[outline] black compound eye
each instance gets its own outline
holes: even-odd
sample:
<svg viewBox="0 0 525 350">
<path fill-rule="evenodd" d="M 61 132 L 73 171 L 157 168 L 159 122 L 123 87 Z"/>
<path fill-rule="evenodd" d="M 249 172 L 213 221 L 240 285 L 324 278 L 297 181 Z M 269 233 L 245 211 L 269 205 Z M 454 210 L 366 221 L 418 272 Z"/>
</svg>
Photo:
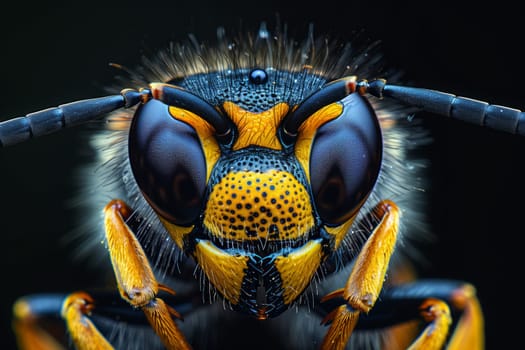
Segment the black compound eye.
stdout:
<svg viewBox="0 0 525 350">
<path fill-rule="evenodd" d="M 337 118 L 321 126 L 318 130 L 312 146 L 310 161 L 311 184 L 317 211 L 321 218 L 326 224 L 339 225 L 351 218 L 359 209 L 370 193 L 374 185 L 380 170 L 382 153 L 382 138 L 376 115 L 369 103 L 362 97 L 356 94 L 351 94 L 345 102 L 342 114 Z"/>
<path fill-rule="evenodd" d="M 155 210 L 160 215 L 174 224 L 183 225 L 188 225 L 197 219 L 202 209 L 202 204 L 206 183 L 206 163 L 204 154 L 197 134 L 191 126 L 172 117 L 169 112 L 167 105 L 158 101 L 151 100 L 137 109 L 131 126 L 129 140 L 129 152 L 131 167 L 138 185 L 148 202 Z"/>
</svg>

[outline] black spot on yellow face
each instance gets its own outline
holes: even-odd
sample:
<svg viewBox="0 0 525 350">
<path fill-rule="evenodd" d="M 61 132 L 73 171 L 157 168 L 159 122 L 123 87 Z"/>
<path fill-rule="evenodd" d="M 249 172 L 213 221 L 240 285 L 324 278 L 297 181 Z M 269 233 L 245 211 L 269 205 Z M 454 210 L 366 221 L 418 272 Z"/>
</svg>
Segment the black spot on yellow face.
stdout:
<svg viewBox="0 0 525 350">
<path fill-rule="evenodd" d="M 214 186 L 207 202 L 205 211 L 204 224 L 213 235 L 226 239 L 237 240 L 254 240 L 258 239 L 279 240 L 286 240 L 295 239 L 305 234 L 313 227 L 314 223 L 309 195 L 306 188 L 290 173 L 283 171 L 273 169 L 263 172 L 256 172 L 248 170 L 242 170 L 229 173 Z"/>
<path fill-rule="evenodd" d="M 305 183 L 305 176 L 297 161 L 278 152 L 261 148 L 248 148 L 224 160 L 219 160 L 209 186 L 210 192 L 206 204 L 203 221 L 204 227 L 212 237 L 241 242 L 258 240 L 263 239 L 272 241 L 295 240 L 310 233 L 314 226 L 315 220 L 309 191 Z"/>
</svg>

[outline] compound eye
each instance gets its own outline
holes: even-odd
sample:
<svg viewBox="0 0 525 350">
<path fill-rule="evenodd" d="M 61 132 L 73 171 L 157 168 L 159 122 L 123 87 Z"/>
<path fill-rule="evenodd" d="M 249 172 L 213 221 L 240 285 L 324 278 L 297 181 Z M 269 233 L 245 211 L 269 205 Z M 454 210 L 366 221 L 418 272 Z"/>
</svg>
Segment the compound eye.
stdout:
<svg viewBox="0 0 525 350">
<path fill-rule="evenodd" d="M 138 108 L 132 122 L 129 138 L 129 155 L 132 170 L 138 185 L 148 202 L 155 210 L 159 214 L 172 223 L 180 225 L 188 225 L 197 219 L 200 213 L 206 184 L 206 163 L 204 155 L 197 133 L 191 126 L 174 118 L 170 113 L 167 105 L 155 100 L 151 100 Z"/>
<path fill-rule="evenodd" d="M 312 147 L 310 161 L 311 184 L 317 211 L 323 221 L 329 225 L 339 225 L 351 218 L 360 208 L 372 190 L 380 170 L 382 151 L 382 138 L 376 115 L 369 103 L 362 97 L 357 94 L 352 94 L 344 102 L 344 107 L 341 115 L 321 126 L 317 131 Z"/>
</svg>

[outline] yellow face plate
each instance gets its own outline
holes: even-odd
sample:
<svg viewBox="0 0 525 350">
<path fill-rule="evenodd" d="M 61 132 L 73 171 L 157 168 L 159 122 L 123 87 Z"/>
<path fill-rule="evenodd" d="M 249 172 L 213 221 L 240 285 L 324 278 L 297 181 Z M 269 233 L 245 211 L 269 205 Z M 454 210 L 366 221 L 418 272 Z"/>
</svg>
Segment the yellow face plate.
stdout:
<svg viewBox="0 0 525 350">
<path fill-rule="evenodd" d="M 229 173 L 214 186 L 207 202 L 204 217 L 204 224 L 210 233 L 218 237 L 233 240 L 255 240 L 259 239 L 280 240 L 296 239 L 308 233 L 314 224 L 313 212 L 307 190 L 288 172 L 275 170 L 271 170 L 263 173 L 250 171 L 241 171 Z"/>
<path fill-rule="evenodd" d="M 248 256 L 242 255 L 231 255 L 214 246 L 210 241 L 199 241 L 196 246 L 194 255 L 199 265 L 205 273 L 207 277 L 216 289 L 228 300 L 234 305 L 238 304 L 241 291 L 242 283 L 247 267 Z"/>
<path fill-rule="evenodd" d="M 275 265 L 280 275 L 282 281 L 283 297 L 284 303 L 288 305 L 298 298 L 298 297 L 308 285 L 321 263 L 322 257 L 322 247 L 319 241 L 310 241 L 299 249 L 285 256 L 280 256 L 275 259 Z"/>
</svg>

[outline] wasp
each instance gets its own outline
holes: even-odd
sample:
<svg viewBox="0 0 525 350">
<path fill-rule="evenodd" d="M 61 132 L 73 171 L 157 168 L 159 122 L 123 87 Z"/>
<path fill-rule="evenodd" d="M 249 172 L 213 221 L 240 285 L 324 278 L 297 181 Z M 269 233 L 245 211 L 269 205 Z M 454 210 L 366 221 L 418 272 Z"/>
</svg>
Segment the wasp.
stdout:
<svg viewBox="0 0 525 350">
<path fill-rule="evenodd" d="M 310 35 L 298 42 L 279 30 L 272 34 L 263 24 L 257 33 L 231 39 L 220 29 L 216 46 L 202 46 L 194 40 L 184 44 L 174 44 L 131 74 L 126 88 L 116 94 L 64 104 L 0 122 L 0 144 L 4 147 L 75 126 L 103 119 L 105 129 L 91 138 L 99 153 L 98 171 L 88 174 L 91 189 L 116 195 L 102 206 L 101 232 L 105 256 L 111 263 L 116 288 L 103 288 L 62 294 L 28 295 L 15 303 L 13 325 L 21 348 L 59 349 L 70 345 L 79 349 L 150 348 L 186 349 L 260 347 L 340 349 L 351 348 L 480 349 L 484 347 L 483 315 L 474 286 L 463 280 L 418 280 L 412 254 L 421 233 L 417 228 L 420 162 L 410 162 L 410 147 L 426 142 L 426 134 L 409 115 L 423 111 L 516 134 L 525 133 L 524 115 L 521 111 L 429 89 L 406 86 L 397 82 L 398 76 L 384 71 L 372 45 L 357 49 Z M 53 332 L 56 321 L 67 328 L 67 335 Z"/>
</svg>

